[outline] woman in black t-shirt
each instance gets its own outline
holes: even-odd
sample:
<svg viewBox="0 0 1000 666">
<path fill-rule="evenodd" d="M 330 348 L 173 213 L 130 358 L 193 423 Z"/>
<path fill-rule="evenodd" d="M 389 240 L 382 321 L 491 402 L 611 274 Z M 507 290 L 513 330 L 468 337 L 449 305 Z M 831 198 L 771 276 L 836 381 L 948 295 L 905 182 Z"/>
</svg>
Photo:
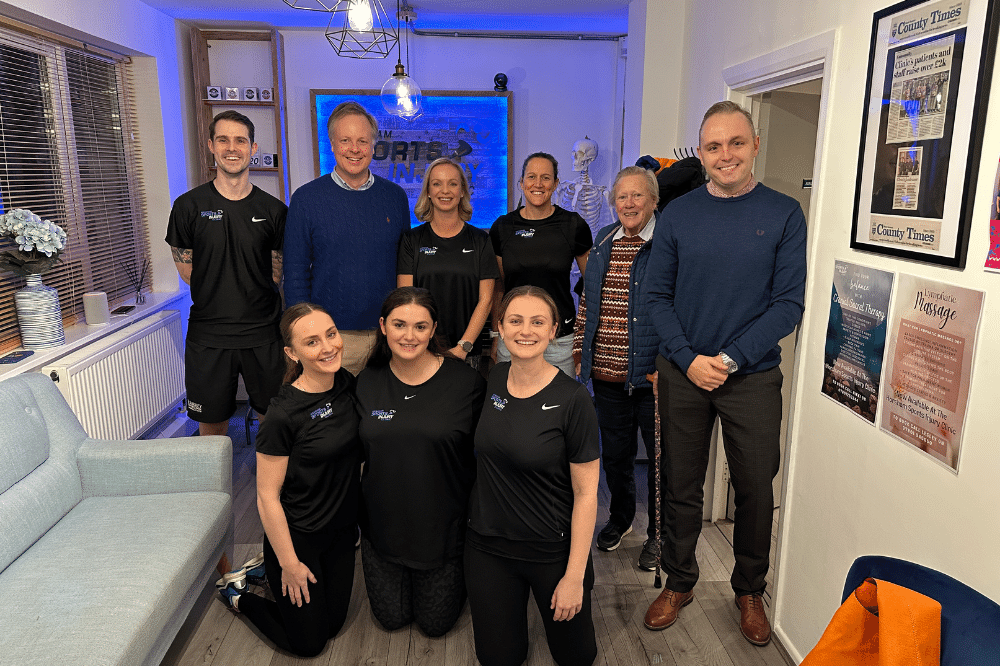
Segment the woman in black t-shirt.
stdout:
<svg viewBox="0 0 1000 666">
<path fill-rule="evenodd" d="M 495 282 L 499 272 L 492 246 L 485 231 L 467 224 L 472 216 L 471 198 L 465 173 L 459 165 L 447 158 L 441 158 L 431 163 L 426 173 L 413 213 L 425 223 L 403 234 L 397 251 L 397 286 L 415 286 L 427 289 L 443 312 L 437 331 L 444 337 L 452 354 L 477 369 L 482 352 L 479 336 L 490 313 Z"/>
<path fill-rule="evenodd" d="M 449 355 L 437 332 L 438 318 L 434 300 L 426 289 L 403 287 L 392 291 L 384 303 L 374 350 L 359 378 L 357 394 L 361 413 L 360 432 L 366 455 L 363 475 L 362 558 L 366 587 L 374 616 L 386 629 L 393 630 L 415 622 L 428 636 L 439 636 L 452 629 L 466 601 L 462 562 L 468 497 L 475 475 L 473 436 L 484 398 L 485 382 L 477 372 Z"/>
<path fill-rule="evenodd" d="M 576 309 L 571 291 L 570 275 L 574 259 L 583 275 L 593 240 L 591 229 L 579 214 L 554 205 L 551 200 L 558 183 L 556 159 L 549 154 L 540 152 L 528 156 L 523 165 L 519 184 L 524 196 L 524 206 L 498 218 L 491 227 L 489 234 L 501 273 L 503 292 L 519 286 L 531 285 L 543 288 L 554 300 L 557 307 L 557 336 L 546 349 L 545 360 L 575 378 L 572 354 L 572 342 Z M 495 360 L 501 363 L 510 360 L 509 351 L 502 340 L 497 340 Z M 494 329 L 497 329 L 498 312 L 493 312 Z"/>
<path fill-rule="evenodd" d="M 353 585 L 361 455 L 353 376 L 341 366 L 343 341 L 330 315 L 318 305 L 303 302 L 288 309 L 279 321 L 288 366 L 283 387 L 272 402 L 257 438 L 257 503 L 265 533 L 263 556 L 228 574 L 217 583 L 224 601 L 233 610 L 241 613 L 280 648 L 302 657 L 317 656 L 345 622 Z M 247 592 L 247 583 L 261 579 L 265 570 L 275 602 Z"/>
<path fill-rule="evenodd" d="M 530 589 L 541 614 L 552 659 L 561 666 L 587 666 L 595 660 L 597 651 L 590 599 L 594 576 L 590 552 L 596 518 L 599 469 L 598 422 L 587 388 L 545 361 L 543 352 L 556 335 L 557 306 L 545 291 L 526 285 L 508 292 L 501 305 L 499 331 L 511 352 L 512 362 L 499 364 L 491 371 L 487 389 L 488 397 L 476 432 L 477 478 L 471 496 L 465 562 L 477 657 L 484 666 L 522 664 L 528 653 L 527 600 Z"/>
</svg>

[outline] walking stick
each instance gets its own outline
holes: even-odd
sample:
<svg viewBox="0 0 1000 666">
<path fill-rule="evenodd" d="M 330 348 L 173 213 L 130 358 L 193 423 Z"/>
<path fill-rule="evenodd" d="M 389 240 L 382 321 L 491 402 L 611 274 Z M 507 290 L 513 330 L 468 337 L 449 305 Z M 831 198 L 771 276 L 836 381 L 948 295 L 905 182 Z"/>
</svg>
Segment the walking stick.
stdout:
<svg viewBox="0 0 1000 666">
<path fill-rule="evenodd" d="M 654 587 L 659 589 L 662 585 L 661 574 L 661 453 L 661 427 L 658 394 L 658 372 L 646 375 L 653 385 L 655 418 L 655 452 L 654 456 L 655 476 L 655 542 L 656 562 L 654 582 Z"/>
</svg>

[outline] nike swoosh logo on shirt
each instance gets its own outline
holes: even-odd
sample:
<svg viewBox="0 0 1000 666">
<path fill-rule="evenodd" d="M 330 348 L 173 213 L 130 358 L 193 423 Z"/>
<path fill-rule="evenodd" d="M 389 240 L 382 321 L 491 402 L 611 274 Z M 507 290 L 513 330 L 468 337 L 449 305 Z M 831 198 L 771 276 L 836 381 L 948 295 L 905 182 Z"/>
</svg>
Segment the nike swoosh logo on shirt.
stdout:
<svg viewBox="0 0 1000 666">
<path fill-rule="evenodd" d="M 416 397 L 416 394 L 408 396 L 404 396 L 404 400 L 408 400 L 413 398 Z"/>
<path fill-rule="evenodd" d="M 573 321 L 572 318 L 570 318 L 563 321 L 567 324 Z"/>
<path fill-rule="evenodd" d="M 543 404 L 541 408 L 543 409 L 541 410 L 550 410 L 558 407 L 561 405 L 556 405 L 548 406 L 550 405 Z"/>
<path fill-rule="evenodd" d="M 260 218 L 252 217 L 251 220 L 253 222 L 259 222 L 266 221 L 266 218 Z"/>
<path fill-rule="evenodd" d="M 465 253 L 469 253 L 474 252 L 474 249 L 463 249 L 462 252 Z"/>
</svg>

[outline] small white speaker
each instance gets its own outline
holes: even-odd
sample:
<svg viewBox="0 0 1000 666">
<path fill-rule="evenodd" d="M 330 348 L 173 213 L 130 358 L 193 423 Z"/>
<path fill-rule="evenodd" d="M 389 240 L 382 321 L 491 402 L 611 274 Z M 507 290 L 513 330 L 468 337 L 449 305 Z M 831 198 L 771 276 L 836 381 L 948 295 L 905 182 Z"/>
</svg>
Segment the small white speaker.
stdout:
<svg viewBox="0 0 1000 666">
<path fill-rule="evenodd" d="M 88 325 L 98 325 L 110 323 L 110 315 L 107 294 L 103 292 L 90 292 L 83 294 L 83 299 L 86 323 Z"/>
</svg>

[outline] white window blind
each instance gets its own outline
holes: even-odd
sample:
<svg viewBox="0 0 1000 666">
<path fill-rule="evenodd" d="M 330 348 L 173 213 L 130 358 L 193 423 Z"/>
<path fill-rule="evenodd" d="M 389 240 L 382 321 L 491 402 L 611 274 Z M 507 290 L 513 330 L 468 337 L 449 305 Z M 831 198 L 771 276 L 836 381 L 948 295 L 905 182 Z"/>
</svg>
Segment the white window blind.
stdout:
<svg viewBox="0 0 1000 666">
<path fill-rule="evenodd" d="M 69 235 L 61 263 L 43 275 L 44 284 L 58 289 L 65 323 L 71 324 L 83 317 L 82 294 L 89 291 L 104 291 L 113 305 L 135 294 L 130 274 L 138 276 L 149 255 L 138 138 L 134 126 L 134 88 L 128 59 L 112 59 L 75 49 L 35 36 L 0 28 L 0 204 L 4 211 L 23 207 L 61 226 Z M 13 294 L 25 284 L 23 278 L 6 273 L 0 274 L 0 351 L 20 345 Z M 1 242 L 0 251 L 14 246 L 8 241 Z"/>
</svg>

